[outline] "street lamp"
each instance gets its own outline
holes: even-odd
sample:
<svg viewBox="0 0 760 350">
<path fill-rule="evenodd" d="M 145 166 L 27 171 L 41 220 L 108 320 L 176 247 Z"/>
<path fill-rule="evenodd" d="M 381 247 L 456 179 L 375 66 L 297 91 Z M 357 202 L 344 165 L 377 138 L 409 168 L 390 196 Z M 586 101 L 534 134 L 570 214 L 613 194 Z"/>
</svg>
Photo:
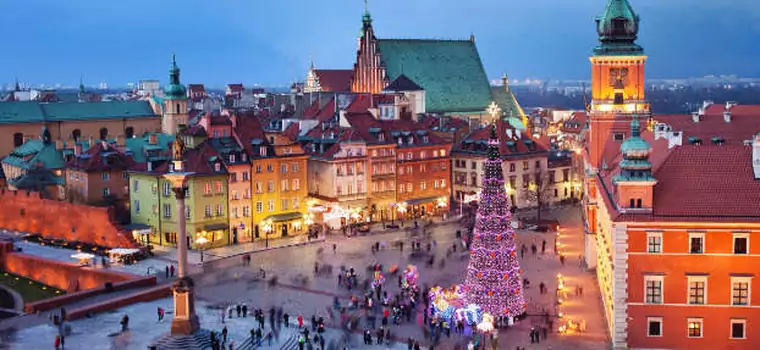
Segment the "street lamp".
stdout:
<svg viewBox="0 0 760 350">
<path fill-rule="evenodd" d="M 399 218 L 401 223 L 402 228 L 403 227 L 404 217 L 404 213 L 407 211 L 406 204 L 407 206 L 406 202 L 402 202 L 397 204 L 397 210 L 399 214 Z"/>
<path fill-rule="evenodd" d="M 205 245 L 210 242 L 209 241 L 205 236 L 206 231 L 203 231 L 201 236 L 200 236 L 195 240 L 195 244 L 198 246 L 200 251 L 201 263 L 203 263 L 204 259 L 204 251 Z"/>
<path fill-rule="evenodd" d="M 269 246 L 269 235 L 270 233 L 273 229 L 273 225 L 271 219 L 270 220 L 266 220 L 264 223 L 263 229 L 265 233 L 265 248 L 268 248 Z"/>
</svg>

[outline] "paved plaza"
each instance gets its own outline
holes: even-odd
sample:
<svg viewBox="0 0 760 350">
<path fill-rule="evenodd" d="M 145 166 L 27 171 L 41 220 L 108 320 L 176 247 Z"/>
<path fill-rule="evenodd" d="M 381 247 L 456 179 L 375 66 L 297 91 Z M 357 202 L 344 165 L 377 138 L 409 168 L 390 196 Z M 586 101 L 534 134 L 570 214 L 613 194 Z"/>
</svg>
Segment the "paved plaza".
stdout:
<svg viewBox="0 0 760 350">
<path fill-rule="evenodd" d="M 431 249 L 437 259 L 433 266 L 427 266 L 426 261 L 410 259 L 411 240 L 420 239 L 424 250 L 427 241 L 421 237 L 411 237 L 404 231 L 349 238 L 332 234 L 323 242 L 253 253 L 250 266 L 243 266 L 241 259 L 227 259 L 227 264 L 213 264 L 195 277 L 199 302 L 199 314 L 205 329 L 221 330 L 221 309 L 230 304 L 245 302 L 248 306 L 268 310 L 272 307 L 281 307 L 294 318 L 300 313 L 307 320 L 313 315 L 325 317 L 330 327 L 327 341 L 341 338 L 338 322 L 330 321 L 329 310 L 336 296 L 344 305 L 352 293 L 338 286 L 336 274 L 342 266 L 355 268 L 360 275 L 360 282 L 369 275 L 365 267 L 374 264 L 382 264 L 386 272 L 391 265 L 398 265 L 402 270 L 408 263 L 419 267 L 421 286 L 447 286 L 463 281 L 468 258 L 460 249 L 448 258 L 446 252 L 456 242 L 455 231 L 460 228 L 457 222 L 435 226 L 430 237 Z M 525 289 L 529 316 L 511 328 L 500 330 L 499 349 L 513 349 L 520 346 L 530 349 L 608 349 L 609 343 L 594 275 L 580 266 L 579 255 L 583 250 L 583 227 L 578 206 L 548 212 L 541 216 L 558 218 L 561 225 L 560 234 L 518 230 L 518 246 L 536 244 L 539 249 L 535 256 L 529 250 L 519 261 L 530 286 Z M 145 349 L 148 344 L 169 330 L 171 300 L 165 300 L 133 305 L 124 309 L 71 323 L 72 334 L 67 340 L 67 348 L 110 349 Z M 0 349 L 36 349 L 51 346 L 56 329 L 43 325 L 6 334 Z M 411 322 L 392 327 L 391 332 L 399 348 L 406 348 L 406 339 L 410 337 L 421 340 L 426 346 L 422 328 L 414 318 Z M 555 330 L 539 344 L 530 344 L 529 329 L 543 323 L 543 309 L 551 314 Z M 234 318 L 227 321 L 231 338 L 237 343 L 246 337 L 254 321 Z M 568 320 L 586 321 L 586 331 L 579 334 L 557 335 L 556 328 Z M 118 330 L 118 322 L 124 313 L 130 314 L 132 332 L 112 337 L 107 336 Z M 562 305 L 555 309 L 557 281 L 557 274 L 562 274 L 566 288 Z M 443 336 L 440 349 L 453 349 L 457 345 L 466 345 L 466 341 L 453 333 L 450 339 Z M 359 333 L 368 325 L 363 318 L 349 348 L 363 348 Z M 333 266 L 333 274 L 314 276 L 314 263 Z M 566 257 L 565 267 L 561 265 L 553 249 L 556 236 L 561 251 Z M 168 312 L 162 324 L 156 321 L 156 306 L 163 306 Z M 394 278 L 388 278 L 385 290 L 394 294 L 399 290 Z M 371 245 L 376 242 L 382 242 L 386 247 L 373 255 Z M 550 293 L 541 294 L 538 287 L 541 282 L 545 283 Z M 405 241 L 403 253 L 391 243 Z M 547 250 L 541 255 L 541 244 L 547 240 Z M 576 286 L 583 287 L 583 296 L 576 295 Z M 280 343 L 287 343 L 288 334 L 280 336 Z M 266 281 L 260 278 L 261 268 L 266 272 Z M 277 276 L 277 284 L 268 283 L 272 276 Z M 561 319 L 556 317 L 557 310 L 564 315 Z"/>
</svg>

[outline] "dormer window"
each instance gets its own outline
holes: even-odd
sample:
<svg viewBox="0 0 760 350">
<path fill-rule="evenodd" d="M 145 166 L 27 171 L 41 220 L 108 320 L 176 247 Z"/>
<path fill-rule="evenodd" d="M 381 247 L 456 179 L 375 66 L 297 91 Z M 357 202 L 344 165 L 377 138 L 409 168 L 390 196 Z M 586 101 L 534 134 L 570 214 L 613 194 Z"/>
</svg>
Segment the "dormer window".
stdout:
<svg viewBox="0 0 760 350">
<path fill-rule="evenodd" d="M 244 153 L 241 154 L 241 159 L 243 162 L 247 161 L 247 155 Z"/>
<path fill-rule="evenodd" d="M 411 136 L 409 136 L 407 142 L 409 144 L 413 144 L 413 137 Z"/>
<path fill-rule="evenodd" d="M 221 171 L 221 164 L 217 162 L 217 163 L 214 164 L 214 170 L 217 172 Z"/>
<path fill-rule="evenodd" d="M 399 145 L 402 145 L 403 143 L 403 141 L 401 137 L 400 136 L 397 140 Z"/>
<path fill-rule="evenodd" d="M 702 140 L 700 138 L 694 137 L 690 137 L 689 139 L 689 143 L 692 145 L 694 145 L 698 146 L 702 144 Z"/>
<path fill-rule="evenodd" d="M 715 145 L 724 145 L 725 141 L 722 137 L 714 137 L 713 136 L 712 141 Z"/>
<path fill-rule="evenodd" d="M 384 135 L 383 133 L 379 133 L 377 139 L 378 137 L 378 141 L 384 141 Z"/>
<path fill-rule="evenodd" d="M 259 152 L 261 157 L 266 157 L 267 155 L 267 150 L 265 146 L 260 146 L 259 148 Z"/>
<path fill-rule="evenodd" d="M 429 143 L 429 137 L 427 136 L 423 136 L 423 142 L 425 143 Z"/>
<path fill-rule="evenodd" d="M 229 154 L 229 161 L 230 163 L 234 163 L 236 160 L 235 154 Z"/>
</svg>

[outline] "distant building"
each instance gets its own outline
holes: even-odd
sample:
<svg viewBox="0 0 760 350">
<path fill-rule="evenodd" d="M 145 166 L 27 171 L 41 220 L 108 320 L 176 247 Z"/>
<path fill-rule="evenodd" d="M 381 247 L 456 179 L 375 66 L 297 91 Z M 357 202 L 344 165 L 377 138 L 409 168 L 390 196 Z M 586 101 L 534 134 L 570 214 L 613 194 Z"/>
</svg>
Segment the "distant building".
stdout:
<svg viewBox="0 0 760 350">
<path fill-rule="evenodd" d="M 29 139 L 10 153 L 9 155 L 2 159 L 2 168 L 8 187 L 12 190 L 25 190 L 43 193 L 46 198 L 57 199 L 64 199 L 64 189 L 65 179 L 63 175 L 65 164 L 61 142 L 54 142 L 48 128 L 43 126 L 41 139 Z"/>
<path fill-rule="evenodd" d="M 129 198 L 128 185 L 129 179 L 127 171 L 135 165 L 132 157 L 116 147 L 106 142 L 100 142 L 89 147 L 85 152 L 81 152 L 81 145 L 76 146 L 79 153 L 73 155 L 71 160 L 67 161 L 64 176 L 66 180 L 66 197 L 73 202 L 88 204 L 98 204 L 121 201 L 128 203 Z"/>
</svg>

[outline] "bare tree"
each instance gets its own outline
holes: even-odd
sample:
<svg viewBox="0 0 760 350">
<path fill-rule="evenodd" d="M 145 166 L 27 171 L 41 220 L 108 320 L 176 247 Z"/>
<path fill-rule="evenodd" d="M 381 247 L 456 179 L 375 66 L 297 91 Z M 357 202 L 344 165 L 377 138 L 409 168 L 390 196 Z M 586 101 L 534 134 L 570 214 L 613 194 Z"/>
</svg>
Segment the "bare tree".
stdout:
<svg viewBox="0 0 760 350">
<path fill-rule="evenodd" d="M 554 195 L 554 186 L 553 179 L 551 179 L 547 170 L 546 169 L 542 169 L 535 173 L 527 188 L 523 189 L 525 197 L 530 205 L 536 208 L 537 212 L 537 220 L 540 224 L 542 209 L 551 202 Z"/>
</svg>

